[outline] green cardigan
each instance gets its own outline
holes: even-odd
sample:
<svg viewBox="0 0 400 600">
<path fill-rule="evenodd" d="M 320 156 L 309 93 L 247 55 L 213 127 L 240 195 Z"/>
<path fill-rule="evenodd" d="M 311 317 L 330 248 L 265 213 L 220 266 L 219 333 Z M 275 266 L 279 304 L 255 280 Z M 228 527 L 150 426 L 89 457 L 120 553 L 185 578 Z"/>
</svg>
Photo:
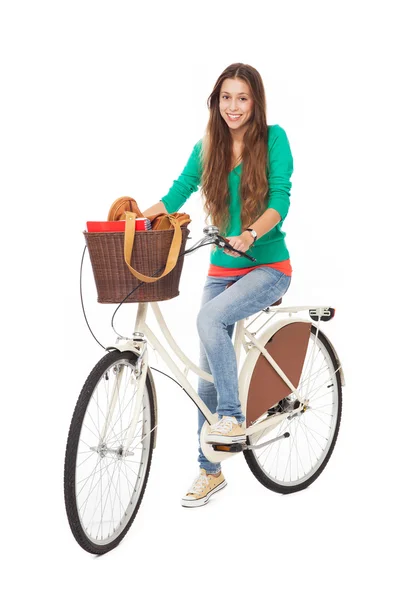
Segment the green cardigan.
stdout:
<svg viewBox="0 0 400 600">
<path fill-rule="evenodd" d="M 278 125 L 268 126 L 268 146 L 270 166 L 270 172 L 268 177 L 269 189 L 266 199 L 266 208 L 271 207 L 278 211 L 281 216 L 281 221 L 271 230 L 256 241 L 253 247 L 248 250 L 248 254 L 256 258 L 257 264 L 244 257 L 236 257 L 225 254 L 221 248 L 213 245 L 210 258 L 211 264 L 229 268 L 242 268 L 281 261 L 290 257 L 285 241 L 286 234 L 282 229 L 282 224 L 287 215 L 290 203 L 291 177 L 293 170 L 293 160 L 288 139 L 284 129 Z M 161 199 L 168 213 L 179 211 L 191 194 L 199 189 L 201 178 L 201 169 L 200 152 L 202 140 L 199 140 L 195 145 L 185 167 L 178 179 L 174 181 L 168 193 Z M 240 235 L 242 231 L 240 216 L 241 201 L 240 196 L 240 182 L 242 163 L 229 172 L 228 181 L 230 200 L 230 223 L 228 229 L 227 237 Z"/>
</svg>

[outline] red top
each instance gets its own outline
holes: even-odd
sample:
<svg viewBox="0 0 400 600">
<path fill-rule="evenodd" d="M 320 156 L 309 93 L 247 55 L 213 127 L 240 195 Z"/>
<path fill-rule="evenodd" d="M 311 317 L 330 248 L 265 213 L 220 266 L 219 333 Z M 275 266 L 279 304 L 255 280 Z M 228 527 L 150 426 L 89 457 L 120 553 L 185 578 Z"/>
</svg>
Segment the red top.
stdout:
<svg viewBox="0 0 400 600">
<path fill-rule="evenodd" d="M 222 267 L 210 264 L 208 274 L 208 276 L 219 277 L 226 277 L 232 275 L 234 276 L 239 275 L 243 275 L 255 269 L 263 266 L 267 266 L 278 270 L 289 276 L 293 275 L 292 274 L 292 269 L 290 261 L 290 258 L 282 261 L 266 264 L 261 264 L 256 266 L 245 268 L 230 268 Z"/>
</svg>

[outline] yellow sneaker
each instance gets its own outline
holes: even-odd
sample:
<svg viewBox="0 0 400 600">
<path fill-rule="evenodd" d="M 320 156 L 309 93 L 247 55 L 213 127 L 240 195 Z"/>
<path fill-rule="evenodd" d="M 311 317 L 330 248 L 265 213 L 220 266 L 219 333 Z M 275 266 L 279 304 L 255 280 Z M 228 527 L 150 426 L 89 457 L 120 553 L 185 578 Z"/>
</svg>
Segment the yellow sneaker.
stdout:
<svg viewBox="0 0 400 600">
<path fill-rule="evenodd" d="M 246 434 L 243 425 L 238 423 L 236 417 L 228 416 L 223 416 L 218 422 L 210 426 L 210 431 L 205 437 L 205 443 L 216 443 L 229 444 L 245 442 L 246 440 Z"/>
<path fill-rule="evenodd" d="M 181 505 L 185 507 L 197 507 L 205 505 L 213 494 L 223 489 L 227 484 L 221 471 L 217 477 L 206 473 L 205 469 L 200 469 L 200 473 L 193 483 L 186 495 L 181 500 Z"/>
</svg>

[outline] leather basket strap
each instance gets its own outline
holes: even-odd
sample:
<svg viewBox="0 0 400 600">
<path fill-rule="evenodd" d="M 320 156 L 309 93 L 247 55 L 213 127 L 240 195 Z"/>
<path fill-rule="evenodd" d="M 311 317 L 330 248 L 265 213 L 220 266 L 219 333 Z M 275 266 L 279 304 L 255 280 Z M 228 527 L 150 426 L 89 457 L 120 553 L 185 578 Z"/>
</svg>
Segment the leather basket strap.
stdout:
<svg viewBox="0 0 400 600">
<path fill-rule="evenodd" d="M 174 229 L 174 233 L 165 268 L 162 274 L 157 277 L 152 277 L 144 275 L 135 270 L 130 264 L 134 242 L 135 232 L 135 221 L 137 216 L 135 212 L 126 211 L 125 231 L 124 242 L 124 260 L 131 273 L 138 279 L 148 283 L 157 281 L 169 273 L 176 265 L 182 241 L 182 233 L 180 225 L 176 217 L 169 214 L 168 217 L 170 222 Z"/>
</svg>

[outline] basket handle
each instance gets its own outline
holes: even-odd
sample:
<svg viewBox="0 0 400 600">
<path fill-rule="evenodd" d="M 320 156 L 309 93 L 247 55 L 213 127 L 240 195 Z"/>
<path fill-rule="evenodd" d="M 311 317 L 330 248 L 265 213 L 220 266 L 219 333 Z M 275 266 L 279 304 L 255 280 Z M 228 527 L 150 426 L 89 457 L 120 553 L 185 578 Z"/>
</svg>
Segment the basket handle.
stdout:
<svg viewBox="0 0 400 600">
<path fill-rule="evenodd" d="M 174 228 L 174 233 L 165 268 L 162 274 L 157 277 L 153 277 L 144 275 L 135 270 L 130 264 L 135 234 L 135 227 L 136 213 L 126 211 L 125 233 L 124 242 L 124 256 L 125 262 L 131 273 L 138 279 L 148 283 L 157 281 L 168 274 L 175 267 L 177 262 L 182 240 L 182 234 L 181 227 L 176 217 L 169 214 L 167 215 Z"/>
</svg>

